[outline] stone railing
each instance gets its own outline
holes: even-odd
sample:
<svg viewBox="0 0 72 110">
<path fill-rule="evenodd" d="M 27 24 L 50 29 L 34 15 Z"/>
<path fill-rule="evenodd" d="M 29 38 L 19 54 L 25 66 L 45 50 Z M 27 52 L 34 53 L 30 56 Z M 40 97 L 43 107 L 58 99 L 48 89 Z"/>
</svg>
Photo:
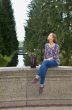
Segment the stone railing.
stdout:
<svg viewBox="0 0 72 110">
<path fill-rule="evenodd" d="M 13 107 L 30 106 L 39 106 L 61 105 L 72 105 L 72 67 L 68 67 L 60 66 L 56 68 L 52 68 L 48 70 L 46 77 L 46 82 L 43 94 L 41 95 L 40 96 L 38 92 L 39 84 L 40 83 L 34 84 L 31 83 L 31 82 L 37 72 L 38 68 L 33 69 L 29 67 L 18 68 L 14 67 L 8 68 L 9 67 L 1 68 L 0 69 L 0 107 Z"/>
</svg>

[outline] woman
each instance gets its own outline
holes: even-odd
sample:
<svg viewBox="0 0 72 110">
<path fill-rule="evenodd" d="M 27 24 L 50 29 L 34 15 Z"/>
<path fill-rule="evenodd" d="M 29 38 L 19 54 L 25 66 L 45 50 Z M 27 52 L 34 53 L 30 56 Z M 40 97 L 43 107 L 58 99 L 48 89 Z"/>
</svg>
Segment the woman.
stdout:
<svg viewBox="0 0 72 110">
<path fill-rule="evenodd" d="M 58 66 L 60 62 L 59 57 L 59 45 L 57 43 L 57 39 L 56 34 L 52 33 L 50 33 L 47 39 L 48 41 L 49 42 L 45 44 L 45 48 L 44 59 L 41 66 L 40 67 L 38 71 L 38 73 L 35 77 L 32 82 L 35 84 L 36 83 L 40 80 L 39 94 L 40 93 L 44 92 L 43 91 L 45 79 L 46 73 L 48 69 L 49 68 L 53 67 L 57 67 Z"/>
</svg>

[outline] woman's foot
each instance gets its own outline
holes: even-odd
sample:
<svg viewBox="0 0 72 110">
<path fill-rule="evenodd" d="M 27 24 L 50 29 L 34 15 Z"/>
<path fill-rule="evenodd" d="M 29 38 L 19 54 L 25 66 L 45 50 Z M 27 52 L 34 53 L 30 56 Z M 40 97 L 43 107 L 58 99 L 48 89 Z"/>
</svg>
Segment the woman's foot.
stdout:
<svg viewBox="0 0 72 110">
<path fill-rule="evenodd" d="M 39 80 L 39 75 L 36 75 L 34 79 L 33 78 L 32 83 L 34 83 L 34 84 L 38 82 Z"/>
<path fill-rule="evenodd" d="M 32 83 L 36 84 L 39 80 L 40 79 L 35 77 L 32 81 Z"/>
<path fill-rule="evenodd" d="M 40 85 L 39 90 L 39 94 L 42 94 L 43 92 L 44 87 L 41 87 Z"/>
</svg>

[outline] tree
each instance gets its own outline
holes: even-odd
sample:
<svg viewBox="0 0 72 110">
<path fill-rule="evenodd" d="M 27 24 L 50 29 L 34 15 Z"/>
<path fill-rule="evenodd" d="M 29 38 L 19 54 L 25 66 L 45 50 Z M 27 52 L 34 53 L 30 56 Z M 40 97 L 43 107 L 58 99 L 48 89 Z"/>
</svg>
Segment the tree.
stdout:
<svg viewBox="0 0 72 110">
<path fill-rule="evenodd" d="M 1 9 L 0 22 L 1 30 L 0 28 L 1 33 L 0 31 L 2 39 L 2 44 L 4 45 L 3 54 L 4 55 L 8 55 L 8 56 L 12 54 L 13 52 L 17 50 L 18 46 L 18 43 L 16 35 L 15 24 L 13 13 L 12 4 L 11 6 L 11 1 L 9 0 L 2 0 L 1 3 L 2 1 L 1 6 L 2 4 Z"/>
<path fill-rule="evenodd" d="M 58 38 L 58 40 L 60 47 L 62 59 L 61 61 L 61 65 L 72 65 L 71 62 L 72 62 L 71 58 L 72 54 L 72 8 L 71 4 L 72 0 L 32 0 L 31 4 L 29 6 L 29 10 L 28 15 L 29 19 L 27 21 L 27 26 L 26 24 L 25 29 L 26 35 L 24 43 L 24 49 L 25 47 L 26 51 L 28 51 L 32 52 L 34 49 L 34 48 L 39 50 L 39 51 L 41 50 L 40 56 L 41 55 L 42 57 L 42 51 L 44 49 L 44 45 L 46 41 L 47 35 L 51 32 L 55 32 L 57 34 Z"/>
</svg>

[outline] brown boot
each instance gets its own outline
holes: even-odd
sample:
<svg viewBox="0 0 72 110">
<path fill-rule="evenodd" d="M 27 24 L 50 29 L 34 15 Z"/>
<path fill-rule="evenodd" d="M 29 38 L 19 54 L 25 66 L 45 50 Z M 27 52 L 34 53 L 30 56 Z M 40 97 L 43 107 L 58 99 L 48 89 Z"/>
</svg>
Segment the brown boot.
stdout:
<svg viewBox="0 0 72 110">
<path fill-rule="evenodd" d="M 39 87 L 39 94 L 42 94 L 43 92 L 44 87 Z"/>
<path fill-rule="evenodd" d="M 33 84 L 34 82 L 34 84 L 38 82 L 40 80 L 38 78 L 34 78 L 32 81 Z"/>
</svg>

